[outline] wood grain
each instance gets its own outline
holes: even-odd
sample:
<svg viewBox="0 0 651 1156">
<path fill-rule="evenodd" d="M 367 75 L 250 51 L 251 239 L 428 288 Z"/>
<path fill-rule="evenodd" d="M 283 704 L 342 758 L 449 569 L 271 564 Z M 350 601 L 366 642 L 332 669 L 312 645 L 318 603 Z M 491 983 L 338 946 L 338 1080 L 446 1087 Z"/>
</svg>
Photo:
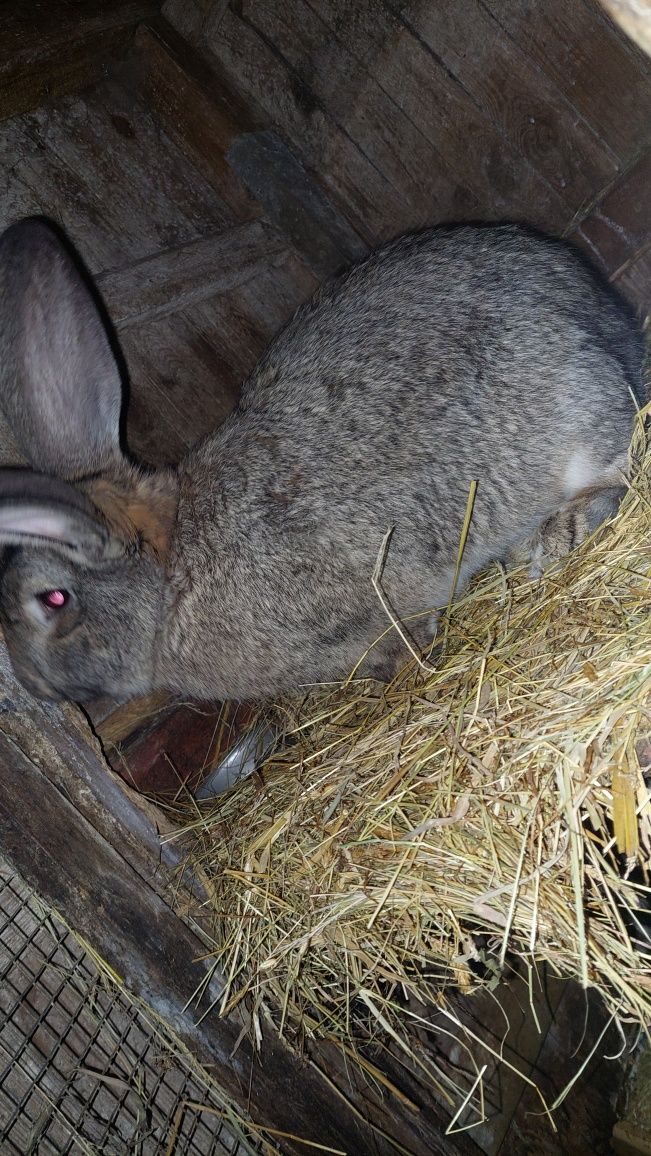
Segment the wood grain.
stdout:
<svg viewBox="0 0 651 1156">
<path fill-rule="evenodd" d="M 55 219 L 66 229 L 93 273 L 121 267 L 130 262 L 208 234 L 214 234 L 237 223 L 232 211 L 163 132 L 126 77 L 104 81 L 82 95 L 65 97 L 24 116 L 5 122 L 0 133 L 0 162 L 7 177 L 0 192 L 0 227 L 31 212 L 43 213 Z"/>
<path fill-rule="evenodd" d="M 448 155 L 439 151 L 434 164 L 429 146 L 420 129 L 387 94 L 376 80 L 360 67 L 345 41 L 335 39 L 324 22 L 305 0 L 244 0 L 241 8 L 242 18 L 267 44 L 273 44 L 302 88 L 305 100 L 324 111 L 323 134 L 343 133 L 402 196 L 402 217 L 406 227 L 422 225 L 436 220 L 477 214 L 477 201 L 472 191 L 450 173 Z"/>
<path fill-rule="evenodd" d="M 651 243 L 651 222 L 648 193 L 651 182 L 651 150 L 647 150 L 634 165 L 609 188 L 590 212 L 570 234 L 570 238 L 583 245 L 595 261 L 610 275 L 615 275 L 618 269 Z"/>
<path fill-rule="evenodd" d="M 226 1093 L 259 1121 L 338 1148 L 351 1141 L 356 1152 L 377 1154 L 372 1131 L 358 1122 L 332 1094 L 314 1072 L 299 1062 L 280 1044 L 270 1040 L 265 1043 L 264 1062 L 258 1063 L 246 1038 L 236 1047 L 242 1025 L 234 1018 L 221 1021 L 213 1010 L 198 1024 L 192 993 L 205 984 L 206 1006 L 219 998 L 219 976 L 209 977 L 209 963 L 200 959 L 204 947 L 163 901 L 35 767 L 33 763 L 0 735 L 0 755 L 4 788 L 0 803 L 0 843 L 4 854 L 31 886 L 83 937 L 137 997 L 142 998 L 199 1060 L 210 1065 Z M 303 1147 L 286 1140 L 285 1152 L 305 1152 Z M 279 1095 L 279 1089 L 291 1089 L 291 1096 Z"/>
<path fill-rule="evenodd" d="M 198 39 L 241 94 L 261 108 L 291 139 L 358 228 L 370 240 L 436 220 L 471 216 L 523 218 L 558 233 L 606 188 L 650 136 L 649 116 L 636 113 L 634 127 L 622 139 L 620 111 L 615 119 L 605 100 L 590 97 L 583 106 L 579 82 L 567 83 L 568 62 L 556 58 L 576 40 L 580 84 L 593 86 L 605 63 L 629 107 L 631 83 L 639 103 L 651 111 L 651 79 L 598 13 L 585 8 L 582 0 L 572 0 L 561 17 L 550 0 L 530 20 L 545 32 L 525 32 L 522 18 L 508 2 L 505 9 L 476 0 L 433 5 L 419 0 L 364 0 L 353 6 L 338 0 L 244 0 L 236 9 L 204 14 Z M 391 185 L 378 204 L 378 175 Z M 555 27 L 549 46 L 546 19 Z M 564 28 L 565 41 L 561 44 L 557 25 Z"/>
<path fill-rule="evenodd" d="M 294 153 L 275 131 L 261 130 L 238 135 L 229 148 L 227 159 L 264 206 L 266 215 L 279 227 L 319 279 L 328 279 L 340 272 L 353 261 L 366 255 L 368 247 L 333 204 Z"/>
<path fill-rule="evenodd" d="M 235 137 L 256 127 L 255 119 L 187 45 L 172 26 L 159 19 L 154 28 L 142 25 L 135 36 L 143 90 L 161 125 L 169 136 L 231 207 L 239 219 L 249 219 L 260 214 L 261 208 L 226 160 L 226 154 Z"/>
<path fill-rule="evenodd" d="M 621 290 L 638 309 L 648 332 L 651 321 L 651 242 L 643 251 L 620 267 L 616 275 L 613 279 L 613 283 Z"/>
<path fill-rule="evenodd" d="M 173 701 L 172 693 L 165 691 L 154 691 L 147 695 L 119 703 L 109 697 L 94 701 L 92 712 L 84 710 L 85 715 L 91 714 L 91 724 L 103 747 L 120 744 L 125 739 L 144 725 L 151 725 L 158 714 L 164 714 Z"/>
<path fill-rule="evenodd" d="M 174 26 L 188 43 L 195 45 L 200 43 L 205 25 L 210 15 L 216 21 L 219 11 L 224 12 L 230 0 L 165 0 L 162 6 L 162 13 Z"/>
<path fill-rule="evenodd" d="M 651 77 L 648 60 L 606 20 L 596 0 L 483 0 L 510 42 L 517 45 L 555 84 L 579 116 L 592 127 L 619 163 L 627 164 L 651 139 Z"/>
<path fill-rule="evenodd" d="M 0 642 L 0 683 L 2 690 L 0 717 L 0 735 L 3 739 L 6 759 L 11 760 L 11 751 L 18 758 L 22 755 L 30 760 L 43 778 L 66 797 L 79 818 L 85 820 L 124 857 L 134 871 L 151 885 L 156 886 L 157 872 L 162 863 L 174 872 L 180 864 L 179 852 L 171 845 L 160 845 L 159 835 L 170 828 L 163 815 L 142 796 L 127 790 L 109 768 L 80 711 L 76 707 L 44 705 L 33 698 L 14 679 L 4 643 Z M 32 809 L 38 812 L 42 804 L 37 794 L 32 801 Z M 3 761 L 3 793 L 7 791 Z M 65 856 L 60 867 L 65 872 Z M 13 803 L 9 794 L 6 802 Z"/>
<path fill-rule="evenodd" d="M 314 290 L 317 282 L 303 264 L 284 248 L 268 252 L 268 260 L 250 265 L 241 285 L 235 261 L 230 290 L 203 299 L 200 279 L 193 290 L 193 304 L 174 313 L 156 316 L 122 328 L 120 337 L 130 376 L 130 397 L 127 415 L 127 437 L 133 452 L 154 464 L 178 461 L 189 447 L 223 421 L 235 404 L 241 383 L 262 353 L 270 337 Z M 268 239 L 270 251 L 276 243 L 261 225 L 240 227 L 255 230 L 255 237 Z M 271 310 L 273 320 L 270 325 L 266 319 Z"/>
<path fill-rule="evenodd" d="M 266 41 L 247 20 L 228 8 L 219 21 L 212 12 L 206 20 L 204 48 L 213 64 L 223 73 L 235 91 L 255 109 L 265 109 L 267 123 L 279 127 L 282 133 L 298 146 L 309 170 L 317 174 L 326 190 L 359 234 L 368 242 L 394 234 L 401 227 L 396 224 L 407 217 L 416 223 L 419 212 L 406 206 L 401 194 L 346 133 L 329 122 L 327 114 L 277 48 Z"/>
<path fill-rule="evenodd" d="M 168 23 L 159 19 L 154 30 L 143 26 L 135 38 L 143 70 L 144 89 L 166 131 L 243 220 L 258 215 L 263 211 L 287 236 L 318 276 L 329 276 L 366 250 L 363 243 L 326 197 L 324 193 L 277 134 L 263 129 L 255 116 L 238 101 L 214 70 L 209 69 L 199 55 L 191 50 Z"/>
<path fill-rule="evenodd" d="M 288 258 L 287 242 L 278 232 L 263 222 L 255 221 L 152 254 L 117 270 L 99 274 L 97 284 L 118 331 L 186 309 L 214 296 L 227 293 L 239 284 L 273 268 Z"/>
<path fill-rule="evenodd" d="M 532 1074 L 549 1103 L 553 1103 L 585 1064 L 577 1083 L 555 1114 L 557 1133 L 542 1129 L 539 1116 L 540 1102 L 532 1089 L 525 1088 L 501 1153 L 505 1156 L 525 1156 L 534 1151 L 541 1156 L 607 1156 L 611 1151 L 611 1136 L 616 1117 L 617 1100 L 625 1080 L 630 1054 L 624 1045 L 633 1043 L 631 1034 L 624 1041 L 614 1024 L 607 1028 L 609 1018 L 602 1004 L 593 991 L 585 991 L 577 984 L 567 984 Z M 589 1058 L 602 1029 L 607 1029 L 595 1055 Z M 620 1055 L 624 1046 L 624 1052 L 620 1063 L 606 1057 Z"/>
<path fill-rule="evenodd" d="M 651 215 L 649 209 L 648 190 L 651 179 L 651 150 L 647 150 L 633 166 L 616 182 L 604 194 L 575 228 L 569 234 L 569 239 L 586 250 L 589 257 L 637 308 L 644 319 L 651 315 Z"/>
<path fill-rule="evenodd" d="M 416 145 L 423 165 L 438 166 L 442 160 L 451 180 L 471 190 L 477 201 L 476 215 L 485 219 L 524 217 L 547 228 L 561 228 L 570 213 L 564 191 L 535 169 L 526 150 L 521 151 L 486 113 L 485 100 L 475 98 L 451 71 L 437 49 L 433 52 L 415 27 L 409 28 L 401 19 L 399 6 L 379 5 L 370 0 L 351 6 L 340 0 L 309 0 L 329 29 L 330 37 L 316 59 L 323 69 L 322 83 L 327 86 L 332 63 L 327 57 L 335 57 L 345 43 L 356 61 L 344 71 L 331 102 L 337 101 L 349 132 L 365 144 L 369 129 L 365 113 L 368 101 L 374 98 L 371 85 L 375 83 L 418 130 Z M 305 64 L 311 75 L 316 67 L 312 53 Z M 442 6 L 430 6 L 428 13 L 442 13 Z M 527 121 L 529 136 L 533 126 Z"/>
<path fill-rule="evenodd" d="M 487 1064 L 484 1079 L 486 1119 L 471 1129 L 474 1139 L 489 1156 L 498 1152 L 507 1137 L 513 1116 L 527 1087 L 526 1079 L 530 1077 L 538 1061 L 566 987 L 566 982 L 553 976 L 549 970 L 543 966 L 532 977 L 530 992 L 525 975 L 513 975 L 493 992 L 481 991 L 472 996 L 450 993 L 450 1005 L 461 1026 L 455 1030 L 451 1024 L 446 1025 L 453 1033 L 451 1037 L 442 1036 L 437 1044 L 450 1066 L 450 1074 L 463 1075 L 464 1086 L 470 1087 L 475 1077 L 474 1063 Z M 546 1117 L 540 1117 L 538 1129 L 548 1137 L 553 1136 L 553 1130 Z M 476 1114 L 469 1110 L 458 1123 L 467 1124 L 476 1121 Z M 466 1030 L 484 1041 L 485 1047 L 475 1045 Z M 503 1057 L 504 1063 L 495 1057 Z"/>
<path fill-rule="evenodd" d="M 588 121 L 577 118 L 575 109 L 555 83 L 533 62 L 518 41 L 509 40 L 500 24 L 480 0 L 463 0 L 458 4 L 425 4 L 420 0 L 410 0 L 397 6 L 400 14 L 495 126 L 501 135 L 574 210 L 599 187 L 605 184 L 617 170 L 615 159 Z"/>
<path fill-rule="evenodd" d="M 93 0 L 80 4 L 53 5 L 49 0 L 31 0 L 29 5 L 13 0 L 2 5 L 0 16 L 0 120 L 34 109 L 43 102 L 78 90 L 101 77 L 105 71 L 107 58 L 125 53 L 132 41 L 137 24 L 155 14 L 158 4 L 145 0 L 123 0 L 108 4 Z"/>
</svg>

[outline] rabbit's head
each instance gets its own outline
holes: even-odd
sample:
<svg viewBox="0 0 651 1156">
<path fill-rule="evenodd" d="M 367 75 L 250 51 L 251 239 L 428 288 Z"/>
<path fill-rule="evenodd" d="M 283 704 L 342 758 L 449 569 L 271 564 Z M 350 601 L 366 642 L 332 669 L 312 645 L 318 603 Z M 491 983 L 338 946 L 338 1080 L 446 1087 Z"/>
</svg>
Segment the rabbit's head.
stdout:
<svg viewBox="0 0 651 1156">
<path fill-rule="evenodd" d="M 124 697 L 147 691 L 152 685 L 154 648 L 165 589 L 165 555 L 176 510 L 177 482 L 172 470 L 148 474 L 128 463 L 120 444 L 121 375 L 101 309 L 82 269 L 54 228 L 38 218 L 12 225 L 0 238 L 0 411 L 24 464 L 0 470 L 0 620 L 17 678 L 36 696 L 82 700 L 106 693 Z"/>
</svg>

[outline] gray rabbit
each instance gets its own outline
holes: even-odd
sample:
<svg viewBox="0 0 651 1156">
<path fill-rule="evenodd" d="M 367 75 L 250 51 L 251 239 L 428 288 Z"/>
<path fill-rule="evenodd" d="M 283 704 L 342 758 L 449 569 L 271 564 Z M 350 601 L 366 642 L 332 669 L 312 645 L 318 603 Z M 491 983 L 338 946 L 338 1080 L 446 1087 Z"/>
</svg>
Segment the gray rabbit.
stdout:
<svg viewBox="0 0 651 1156">
<path fill-rule="evenodd" d="M 126 458 L 120 442 L 121 379 L 101 310 L 69 247 L 47 222 L 31 218 L 9 228 L 0 239 L 0 407 L 28 467 L 0 470 L 0 618 L 17 677 L 39 697 L 84 700 L 107 692 L 122 698 L 162 687 L 200 698 L 262 698 L 304 684 L 342 679 L 359 663 L 360 674 L 387 679 L 408 653 L 378 594 L 419 647 L 431 638 L 433 613 L 449 596 L 471 484 L 478 483 L 458 585 L 486 564 L 540 542 L 541 528 L 580 506 L 587 530 L 614 508 L 621 492 L 636 404 L 643 404 L 641 335 L 629 310 L 569 246 L 514 225 L 441 227 L 402 237 L 382 247 L 299 309 L 244 384 L 239 406 L 219 429 L 190 452 L 177 469 L 143 470 Z"/>
</svg>

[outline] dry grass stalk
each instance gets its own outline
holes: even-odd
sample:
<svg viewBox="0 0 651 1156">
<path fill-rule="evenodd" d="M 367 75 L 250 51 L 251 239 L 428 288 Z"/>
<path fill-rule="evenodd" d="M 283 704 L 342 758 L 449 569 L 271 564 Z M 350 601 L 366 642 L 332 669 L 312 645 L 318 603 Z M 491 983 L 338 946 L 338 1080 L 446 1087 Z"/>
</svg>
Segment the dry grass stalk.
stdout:
<svg viewBox="0 0 651 1156">
<path fill-rule="evenodd" d="M 636 738 L 649 729 L 651 691 L 651 454 L 639 425 L 637 456 L 645 459 L 617 518 L 539 582 L 492 567 L 451 610 L 445 632 L 445 653 L 430 666 L 413 663 L 388 687 L 360 683 L 310 692 L 300 701 L 281 706 L 289 742 L 257 775 L 208 807 L 186 809 L 182 818 L 193 866 L 207 886 L 214 923 L 214 954 L 226 979 L 220 1007 L 225 1014 L 247 996 L 259 1037 L 263 1012 L 285 1033 L 318 1032 L 338 1039 L 348 1051 L 377 1032 L 409 1051 L 403 996 L 435 1001 L 450 976 L 468 992 L 484 982 L 470 966 L 477 934 L 488 936 L 500 964 L 515 956 L 531 967 L 544 959 L 560 974 L 598 987 L 614 1016 L 646 1026 L 651 1015 L 651 953 L 637 929 L 645 896 L 651 836 L 649 793 L 636 756 Z"/>
</svg>

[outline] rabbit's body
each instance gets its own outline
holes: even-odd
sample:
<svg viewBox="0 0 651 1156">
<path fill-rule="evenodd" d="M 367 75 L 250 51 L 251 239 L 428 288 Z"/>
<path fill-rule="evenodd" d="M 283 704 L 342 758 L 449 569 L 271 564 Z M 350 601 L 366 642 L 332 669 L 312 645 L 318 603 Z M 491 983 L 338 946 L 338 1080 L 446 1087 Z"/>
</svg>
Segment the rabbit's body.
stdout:
<svg viewBox="0 0 651 1156">
<path fill-rule="evenodd" d="M 172 546 L 172 572 L 182 575 L 182 593 L 172 598 L 171 628 L 160 653 L 167 681 L 181 671 L 182 689 L 198 693 L 209 681 L 215 693 L 250 698 L 299 683 L 344 677 L 390 624 L 370 580 L 386 534 L 393 527 L 381 583 L 399 617 L 422 614 L 408 625 L 418 641 L 426 642 L 429 612 L 448 600 L 472 480 L 479 483 L 460 581 L 492 559 L 502 557 L 570 499 L 589 487 L 615 483 L 625 465 L 634 411 L 631 392 L 640 389 L 640 350 L 626 314 L 567 247 L 505 227 L 432 230 L 389 244 L 298 312 L 245 384 L 240 408 L 183 463 L 179 524 Z M 401 646 L 394 632 L 369 654 L 368 669 L 382 673 Z"/>
<path fill-rule="evenodd" d="M 431 614 L 449 596 L 471 484 L 478 485 L 459 583 L 492 559 L 505 557 L 575 498 L 616 487 L 625 468 L 637 400 L 642 401 L 642 342 L 628 310 L 570 248 L 514 226 L 431 229 L 386 245 L 299 310 L 244 385 L 240 407 L 173 472 L 141 478 L 127 470 L 112 433 L 88 451 L 86 467 L 67 468 L 71 449 L 56 450 L 54 434 L 33 450 L 35 414 L 25 420 L 9 386 L 0 402 L 32 465 L 78 483 L 109 532 L 103 560 L 92 560 L 79 601 L 93 604 L 66 634 L 45 619 L 46 642 L 24 626 L 25 575 L 35 556 L 42 590 L 70 586 L 87 545 L 72 553 L 50 544 L 17 551 L 2 578 L 2 618 L 16 667 L 40 694 L 133 693 L 162 685 L 198 697 L 259 698 L 304 683 L 344 678 L 371 647 L 361 672 L 386 677 L 406 653 L 396 631 L 391 626 L 371 580 L 384 542 L 381 589 L 418 644 L 426 642 Z M 159 533 L 162 565 L 146 550 L 123 549 L 101 486 L 132 497 L 125 500 L 142 545 Z M 0 536 L 26 544 L 18 521 L 0 517 Z M 77 634 L 73 661 L 64 640 Z M 116 655 L 113 634 L 130 653 Z M 65 645 L 51 645 L 58 629 Z"/>
</svg>

